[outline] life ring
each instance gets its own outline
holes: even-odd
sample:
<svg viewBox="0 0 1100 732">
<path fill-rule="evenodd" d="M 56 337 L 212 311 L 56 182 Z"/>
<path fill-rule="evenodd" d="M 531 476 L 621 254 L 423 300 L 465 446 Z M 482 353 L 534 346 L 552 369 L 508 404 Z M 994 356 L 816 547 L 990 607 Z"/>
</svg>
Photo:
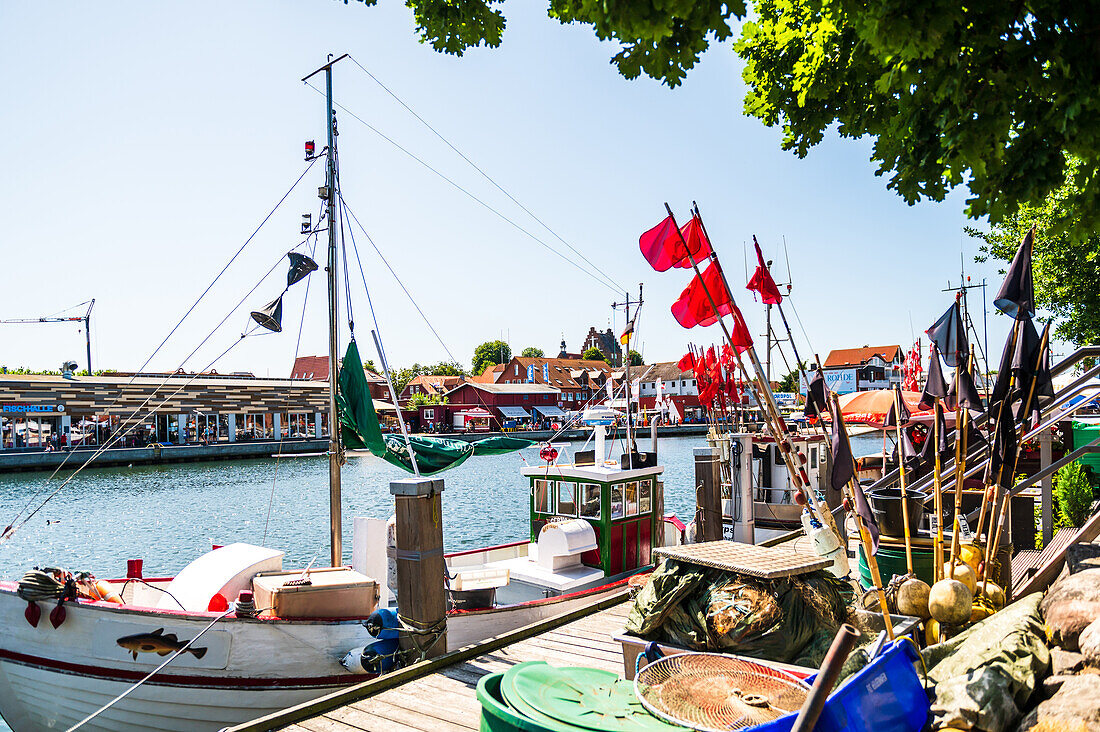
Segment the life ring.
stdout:
<svg viewBox="0 0 1100 732">
<path fill-rule="evenodd" d="M 540 458 L 548 464 L 553 462 L 557 459 L 558 455 L 557 449 L 550 445 L 546 445 L 540 449 Z"/>
</svg>

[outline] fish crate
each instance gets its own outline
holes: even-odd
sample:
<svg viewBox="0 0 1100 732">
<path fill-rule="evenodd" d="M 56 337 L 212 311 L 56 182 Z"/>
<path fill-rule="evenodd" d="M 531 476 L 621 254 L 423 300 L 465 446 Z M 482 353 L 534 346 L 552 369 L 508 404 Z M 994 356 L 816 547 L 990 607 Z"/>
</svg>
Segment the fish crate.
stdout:
<svg viewBox="0 0 1100 732">
<path fill-rule="evenodd" d="M 375 580 L 348 568 L 322 568 L 308 571 L 290 571 L 259 573 L 253 579 L 254 600 L 262 615 L 285 618 L 366 618 L 375 610 L 379 599 L 379 588 Z"/>
</svg>

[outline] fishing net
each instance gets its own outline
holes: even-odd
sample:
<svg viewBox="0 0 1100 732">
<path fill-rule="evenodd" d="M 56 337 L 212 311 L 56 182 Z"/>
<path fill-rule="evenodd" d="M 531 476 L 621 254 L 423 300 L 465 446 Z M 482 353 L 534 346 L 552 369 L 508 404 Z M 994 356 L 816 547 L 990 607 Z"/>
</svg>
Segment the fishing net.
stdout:
<svg viewBox="0 0 1100 732">
<path fill-rule="evenodd" d="M 850 586 L 822 569 L 796 577 L 767 580 L 746 577 L 718 569 L 705 569 L 667 559 L 653 574 L 649 582 L 638 594 L 626 621 L 626 631 L 650 640 L 662 641 L 698 651 L 723 651 L 770 660 L 819 667 L 837 629 L 847 620 L 854 597 Z"/>
<path fill-rule="evenodd" d="M 635 678 L 635 692 L 642 703 L 650 712 L 667 721 L 699 730 L 733 730 L 762 724 L 798 710 L 806 699 L 808 686 L 788 674 L 748 660 L 715 654 L 699 653 L 686 653 L 662 658 L 640 670 Z"/>
</svg>

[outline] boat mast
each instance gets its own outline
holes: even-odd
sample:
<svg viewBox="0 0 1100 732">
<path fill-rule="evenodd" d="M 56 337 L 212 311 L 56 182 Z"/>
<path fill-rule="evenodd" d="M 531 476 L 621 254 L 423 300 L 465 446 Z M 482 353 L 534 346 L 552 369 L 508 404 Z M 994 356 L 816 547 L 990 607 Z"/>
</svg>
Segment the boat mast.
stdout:
<svg viewBox="0 0 1100 732">
<path fill-rule="evenodd" d="M 332 84 L 332 65 L 346 57 L 345 53 L 334 60 L 329 56 L 328 63 L 304 78 L 303 83 L 320 71 L 325 71 L 327 142 L 326 182 L 322 198 L 326 198 L 328 239 L 327 275 L 329 330 L 329 411 L 329 489 L 331 566 L 336 567 L 342 566 L 341 461 L 343 456 L 340 442 L 339 421 L 337 403 L 337 384 L 339 367 L 338 340 L 337 232 L 335 204 L 336 200 L 336 121 L 333 103 Z"/>
</svg>

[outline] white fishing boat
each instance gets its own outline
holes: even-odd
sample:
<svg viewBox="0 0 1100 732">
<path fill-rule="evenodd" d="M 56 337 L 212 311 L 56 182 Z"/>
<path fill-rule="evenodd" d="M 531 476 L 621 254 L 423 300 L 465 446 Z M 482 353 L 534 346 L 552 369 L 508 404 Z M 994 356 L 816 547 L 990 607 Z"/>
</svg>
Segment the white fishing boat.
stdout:
<svg viewBox="0 0 1100 732">
<path fill-rule="evenodd" d="M 66 729 L 109 730 L 214 730 L 312 699 L 360 681 L 394 661 L 396 643 L 370 621 L 389 585 L 346 566 L 342 543 L 340 465 L 345 450 L 340 429 L 331 429 L 329 450 L 331 555 L 328 567 L 285 568 L 280 550 L 240 543 L 212 549 L 170 578 L 142 578 L 138 570 L 123 579 L 98 580 L 49 571 L 31 571 L 21 580 L 0 583 L 0 714 L 15 732 Z M 591 418 L 597 449 L 567 465 L 552 457 L 523 471 L 531 486 L 530 540 L 450 555 L 446 558 L 452 610 L 448 613 L 448 648 L 454 648 L 578 608 L 619 591 L 630 576 L 650 566 L 650 551 L 663 531 L 660 468 L 652 457 L 631 453 L 627 466 L 607 460 L 603 419 Z M 319 192 L 327 208 L 329 347 L 330 364 L 338 358 L 338 226 L 334 225 L 339 188 L 331 78 L 334 59 L 317 71 L 326 74 L 328 147 L 317 156 L 327 159 L 325 185 Z M 350 342 L 339 379 L 329 379 L 329 425 L 355 422 L 355 373 L 364 378 L 354 341 Z M 385 531 L 352 552 L 385 568 Z M 252 317 L 270 330 L 281 330 L 281 297 Z M 292 254 L 288 288 L 318 267 L 308 257 Z M 391 435 L 386 448 L 405 455 L 418 473 L 415 441 Z M 461 462 L 478 447 L 454 448 L 454 459 Z M 429 444 L 440 453 L 453 448 L 443 440 Z M 8 541 L 19 526 L 12 524 L 2 533 Z M 515 449 L 497 444 L 487 450 Z"/>
</svg>

